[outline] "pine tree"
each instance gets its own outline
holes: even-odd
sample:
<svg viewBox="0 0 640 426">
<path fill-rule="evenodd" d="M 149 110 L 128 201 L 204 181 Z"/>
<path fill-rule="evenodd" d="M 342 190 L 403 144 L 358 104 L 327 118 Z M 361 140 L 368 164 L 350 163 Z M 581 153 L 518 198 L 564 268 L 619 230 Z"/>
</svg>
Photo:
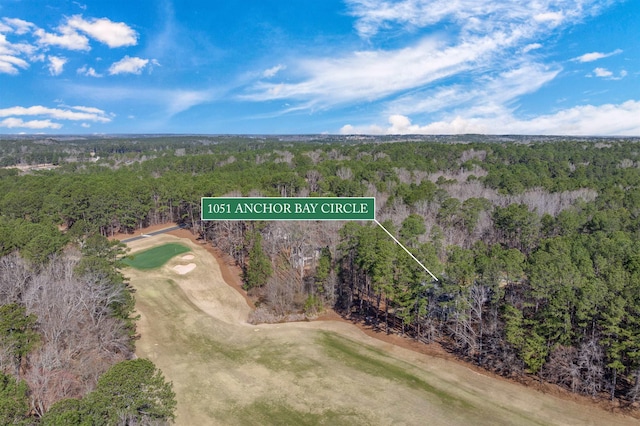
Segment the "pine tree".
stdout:
<svg viewBox="0 0 640 426">
<path fill-rule="evenodd" d="M 248 264 L 245 268 L 244 273 L 244 288 L 247 290 L 264 285 L 273 272 L 271 263 L 268 257 L 264 252 L 262 248 L 262 236 L 257 231 L 254 235 L 253 245 L 249 253 L 249 259 Z"/>
</svg>

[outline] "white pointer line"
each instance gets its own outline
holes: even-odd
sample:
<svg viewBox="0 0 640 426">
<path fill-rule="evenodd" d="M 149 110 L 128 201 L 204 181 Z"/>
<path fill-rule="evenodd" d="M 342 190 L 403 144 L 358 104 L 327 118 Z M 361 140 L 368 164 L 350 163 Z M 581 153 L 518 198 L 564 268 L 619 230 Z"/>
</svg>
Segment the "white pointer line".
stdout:
<svg viewBox="0 0 640 426">
<path fill-rule="evenodd" d="M 438 280 L 435 275 L 428 270 L 410 251 L 391 234 L 381 223 L 376 220 L 378 219 L 373 219 L 375 223 L 383 229 L 393 240 L 419 264 L 435 281 L 439 281 Z"/>
</svg>

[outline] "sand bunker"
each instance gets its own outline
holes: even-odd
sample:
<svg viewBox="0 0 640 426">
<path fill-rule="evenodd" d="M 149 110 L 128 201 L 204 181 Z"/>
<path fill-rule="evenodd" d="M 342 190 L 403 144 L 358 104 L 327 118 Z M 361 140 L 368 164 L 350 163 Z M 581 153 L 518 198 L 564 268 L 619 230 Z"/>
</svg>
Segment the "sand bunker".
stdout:
<svg viewBox="0 0 640 426">
<path fill-rule="evenodd" d="M 186 265 L 177 265 L 173 268 L 178 274 L 183 275 L 188 273 L 196 268 L 196 264 L 194 263 L 190 263 Z"/>
<path fill-rule="evenodd" d="M 182 256 L 181 259 L 184 260 L 192 260 L 196 257 L 195 256 L 191 254 L 189 254 Z"/>
</svg>

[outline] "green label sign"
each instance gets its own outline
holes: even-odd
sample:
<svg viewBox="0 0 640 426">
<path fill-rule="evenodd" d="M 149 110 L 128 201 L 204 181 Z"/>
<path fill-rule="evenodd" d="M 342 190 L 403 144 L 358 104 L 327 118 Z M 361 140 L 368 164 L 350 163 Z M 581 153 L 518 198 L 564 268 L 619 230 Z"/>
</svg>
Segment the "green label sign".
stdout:
<svg viewBox="0 0 640 426">
<path fill-rule="evenodd" d="M 244 198 L 240 197 L 202 197 L 201 202 L 201 220 L 208 220 L 347 220 L 375 220 L 375 197 L 349 197 L 317 198 L 255 197 Z"/>
</svg>

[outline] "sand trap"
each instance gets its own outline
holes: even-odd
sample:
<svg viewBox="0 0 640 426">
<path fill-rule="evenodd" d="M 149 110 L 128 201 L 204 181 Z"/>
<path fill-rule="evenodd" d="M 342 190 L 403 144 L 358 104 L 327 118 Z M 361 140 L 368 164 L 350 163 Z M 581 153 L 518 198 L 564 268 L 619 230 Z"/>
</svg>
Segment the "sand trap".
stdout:
<svg viewBox="0 0 640 426">
<path fill-rule="evenodd" d="M 191 254 L 188 254 L 183 256 L 179 259 L 186 260 L 192 260 L 196 257 L 195 256 Z"/>
<path fill-rule="evenodd" d="M 183 275 L 188 273 L 196 268 L 196 264 L 194 263 L 190 263 L 186 265 L 177 265 L 173 268 L 178 274 Z"/>
</svg>

